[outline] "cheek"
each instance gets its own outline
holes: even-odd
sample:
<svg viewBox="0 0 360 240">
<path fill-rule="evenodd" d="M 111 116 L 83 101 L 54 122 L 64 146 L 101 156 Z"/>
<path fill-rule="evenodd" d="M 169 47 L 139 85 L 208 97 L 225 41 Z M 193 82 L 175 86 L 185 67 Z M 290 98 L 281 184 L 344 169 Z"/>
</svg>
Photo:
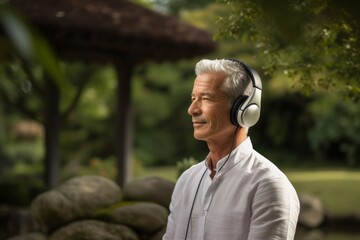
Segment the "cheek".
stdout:
<svg viewBox="0 0 360 240">
<path fill-rule="evenodd" d="M 212 128 L 217 129 L 225 127 L 226 124 L 230 123 L 230 114 L 229 110 L 225 109 L 218 108 L 220 109 L 216 111 L 214 111 L 214 117 L 212 123 Z"/>
</svg>

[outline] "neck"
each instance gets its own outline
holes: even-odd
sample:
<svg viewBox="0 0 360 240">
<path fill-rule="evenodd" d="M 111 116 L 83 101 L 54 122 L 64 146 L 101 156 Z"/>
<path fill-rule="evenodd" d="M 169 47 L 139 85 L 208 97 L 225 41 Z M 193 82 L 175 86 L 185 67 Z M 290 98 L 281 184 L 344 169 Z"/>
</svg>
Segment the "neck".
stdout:
<svg viewBox="0 0 360 240">
<path fill-rule="evenodd" d="M 224 158 L 227 155 L 235 148 L 243 142 L 247 137 L 247 129 L 245 129 L 240 127 L 235 130 L 235 132 L 225 141 L 219 142 L 215 144 L 208 143 L 208 147 L 210 151 L 208 166 L 212 170 L 216 169 L 217 163 L 220 159 Z"/>
</svg>

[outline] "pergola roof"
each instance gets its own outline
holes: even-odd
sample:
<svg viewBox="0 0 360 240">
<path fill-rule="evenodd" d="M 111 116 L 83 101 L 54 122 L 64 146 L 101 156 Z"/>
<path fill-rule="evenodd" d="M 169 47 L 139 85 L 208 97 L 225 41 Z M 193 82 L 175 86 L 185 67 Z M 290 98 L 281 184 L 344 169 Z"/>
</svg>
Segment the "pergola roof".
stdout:
<svg viewBox="0 0 360 240">
<path fill-rule="evenodd" d="M 188 58 L 209 53 L 215 50 L 216 46 L 208 32 L 201 30 L 183 22 L 174 17 L 161 14 L 150 10 L 125 0 L 10 0 L 10 3 L 16 7 L 27 16 L 38 29 L 45 35 L 61 56 L 82 59 L 94 58 L 96 59 L 125 56 L 136 62 L 147 60 L 161 61 L 168 60 L 177 60 L 183 58 Z"/>
</svg>

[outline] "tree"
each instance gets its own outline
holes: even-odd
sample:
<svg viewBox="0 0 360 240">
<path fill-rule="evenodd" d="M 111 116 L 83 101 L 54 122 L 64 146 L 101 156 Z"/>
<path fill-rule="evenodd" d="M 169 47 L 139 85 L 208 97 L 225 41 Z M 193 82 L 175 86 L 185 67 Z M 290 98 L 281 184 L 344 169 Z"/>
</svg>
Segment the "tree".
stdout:
<svg viewBox="0 0 360 240">
<path fill-rule="evenodd" d="M 0 70 L 3 80 L 0 85 L 0 99 L 8 105 L 12 106 L 19 110 L 26 117 L 44 124 L 45 128 L 45 180 L 49 187 L 55 187 L 59 180 L 59 149 L 58 149 L 60 130 L 61 126 L 78 104 L 81 95 L 92 71 L 88 69 L 81 77 L 79 81 L 70 83 L 66 77 L 62 67 L 50 45 L 24 17 L 8 4 L 0 3 L 0 22 L 3 35 L 0 36 L 0 59 L 2 63 Z M 71 96 L 65 107 L 61 105 L 60 98 L 62 95 Z"/>
<path fill-rule="evenodd" d="M 263 92 L 262 111 L 260 120 L 256 127 L 251 129 L 251 136 L 255 146 L 273 161 L 283 166 L 296 166 L 310 164 L 314 165 L 331 164 L 350 167 L 359 166 L 359 162 L 356 158 L 359 147 L 359 138 L 356 130 L 359 124 L 357 115 L 360 110 L 356 101 L 346 101 L 330 89 L 323 89 L 309 85 L 314 89 L 307 89 L 299 83 L 295 85 L 289 81 L 289 74 L 285 75 L 280 66 L 276 69 L 261 68 L 260 66 L 268 66 L 271 59 L 263 52 L 264 50 L 255 39 L 247 39 L 248 35 L 240 35 L 236 37 L 222 36 L 217 53 L 214 53 L 212 57 L 219 58 L 228 57 L 241 59 L 253 66 L 258 70 L 263 82 L 264 91 Z M 216 28 L 214 16 L 225 16 L 229 15 L 229 9 L 223 4 L 208 4 L 206 8 L 195 10 L 184 10 L 180 13 L 184 19 L 190 21 L 200 27 L 215 30 Z M 285 49 L 291 42 L 284 40 L 278 51 Z M 352 97 L 351 92 L 342 92 L 345 97 Z M 290 51 L 282 53 L 285 60 L 287 59 L 285 53 L 291 54 Z M 324 94 L 318 94 L 317 90 L 323 90 Z M 356 79 L 356 75 L 351 75 L 352 79 Z M 245 45 L 241 40 L 244 36 Z M 302 50 L 297 45 L 297 51 Z M 298 91 L 302 89 L 302 95 Z M 277 53 L 273 53 L 275 58 Z M 284 36 L 284 38 L 292 36 Z"/>
<path fill-rule="evenodd" d="M 179 15 L 182 10 L 187 9 L 195 9 L 203 7 L 208 4 L 214 1 L 210 0 L 199 0 L 195 1 L 191 0 L 148 0 L 155 6 L 153 7 L 157 9 L 160 11 L 172 14 L 173 15 Z"/>
<path fill-rule="evenodd" d="M 284 1 L 276 0 L 272 1 L 262 0 L 218 0 L 228 6 L 230 13 L 219 17 L 219 30 L 217 36 L 221 38 L 229 37 L 255 43 L 259 49 L 265 62 L 264 67 L 265 73 L 270 74 L 277 72 L 282 72 L 294 81 L 301 88 L 303 93 L 311 93 L 315 91 L 336 92 L 355 102 L 359 101 L 360 95 L 360 77 L 359 18 L 358 11 L 360 3 L 356 1 L 322 0 L 308 0 Z"/>
</svg>

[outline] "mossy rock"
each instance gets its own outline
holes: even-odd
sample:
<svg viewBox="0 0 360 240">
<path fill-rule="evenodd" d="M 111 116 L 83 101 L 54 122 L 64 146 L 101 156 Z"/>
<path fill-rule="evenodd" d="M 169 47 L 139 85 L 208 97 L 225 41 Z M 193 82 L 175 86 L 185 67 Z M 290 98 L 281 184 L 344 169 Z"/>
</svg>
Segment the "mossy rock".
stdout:
<svg viewBox="0 0 360 240">
<path fill-rule="evenodd" d="M 41 233 L 28 233 L 30 234 L 26 234 L 13 237 L 7 240 L 47 240 L 48 238 L 45 234 Z"/>
<path fill-rule="evenodd" d="M 167 218 L 169 213 L 165 207 L 155 203 L 145 202 L 121 202 L 108 208 L 102 210 L 98 212 L 97 217 L 99 219 L 101 219 L 115 223 L 128 226 L 137 231 L 144 233 L 153 233 L 165 227 L 167 222 Z"/>
<path fill-rule="evenodd" d="M 104 222 L 95 220 L 82 220 L 70 224 L 60 228 L 54 232 L 50 238 L 50 240 L 139 240 L 139 238 L 133 230 L 128 227 L 122 225 L 109 223 Z"/>
<path fill-rule="evenodd" d="M 91 218 L 98 209 L 104 208 L 120 201 L 122 197 L 122 192 L 119 186 L 114 182 L 106 178 L 98 176 L 81 176 L 69 180 L 53 190 L 44 193 L 35 198 L 31 205 L 31 211 L 34 218 L 43 231 L 51 231 L 70 222 L 81 219 Z"/>
<path fill-rule="evenodd" d="M 169 208 L 170 203 L 173 190 L 175 186 L 175 183 L 165 179 L 158 177 L 144 177 L 146 178 L 137 179 L 128 183 L 124 188 L 124 200 L 129 201 L 138 201 L 151 202 L 159 204 L 167 208 Z"/>
</svg>

